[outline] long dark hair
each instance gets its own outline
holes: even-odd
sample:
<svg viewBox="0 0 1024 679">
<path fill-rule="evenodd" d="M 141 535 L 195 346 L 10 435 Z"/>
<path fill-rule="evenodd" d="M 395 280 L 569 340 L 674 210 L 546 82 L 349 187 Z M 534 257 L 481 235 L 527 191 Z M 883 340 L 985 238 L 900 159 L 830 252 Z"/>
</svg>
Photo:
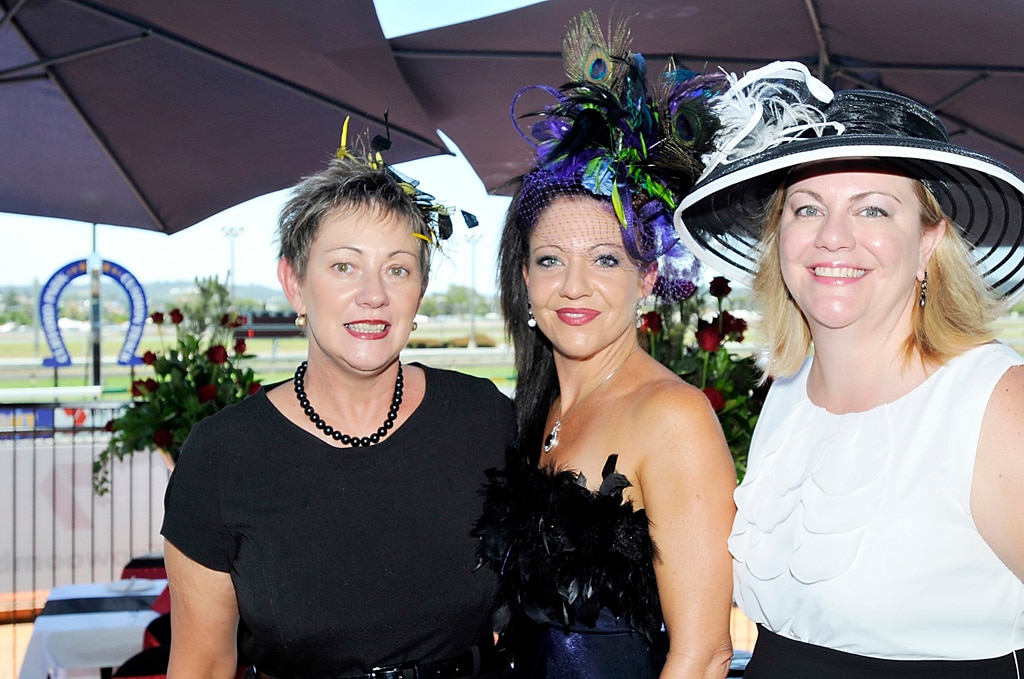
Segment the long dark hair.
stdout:
<svg viewBox="0 0 1024 679">
<path fill-rule="evenodd" d="M 515 191 L 506 215 L 499 247 L 498 290 L 507 333 L 514 346 L 517 377 L 514 401 L 519 432 L 520 458 L 535 463 L 539 455 L 547 413 L 558 393 L 558 386 L 551 344 L 539 329 L 529 327 L 527 323 L 530 310 L 528 292 L 523 273 L 529 254 L 529 240 L 535 226 L 538 209 L 524 209 L 522 200 L 523 184 L 521 177 L 511 183 Z M 548 195 L 547 203 L 554 197 Z"/>
</svg>

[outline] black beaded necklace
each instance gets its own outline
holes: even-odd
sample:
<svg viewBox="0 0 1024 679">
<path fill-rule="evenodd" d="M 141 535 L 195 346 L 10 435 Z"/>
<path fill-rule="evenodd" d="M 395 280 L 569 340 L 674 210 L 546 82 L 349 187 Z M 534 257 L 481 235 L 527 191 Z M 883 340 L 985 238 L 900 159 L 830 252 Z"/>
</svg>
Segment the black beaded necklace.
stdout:
<svg viewBox="0 0 1024 679">
<path fill-rule="evenodd" d="M 304 388 L 304 378 L 308 365 L 308 361 L 304 361 L 295 369 L 294 380 L 294 390 L 298 401 L 304 412 L 319 430 L 326 436 L 352 447 L 365 447 L 377 443 L 388 434 L 393 427 L 402 401 L 403 393 L 403 376 L 402 367 L 400 362 L 393 396 L 387 417 L 384 423 L 375 433 L 365 437 L 352 437 L 337 430 L 323 420 L 310 403 Z"/>
</svg>

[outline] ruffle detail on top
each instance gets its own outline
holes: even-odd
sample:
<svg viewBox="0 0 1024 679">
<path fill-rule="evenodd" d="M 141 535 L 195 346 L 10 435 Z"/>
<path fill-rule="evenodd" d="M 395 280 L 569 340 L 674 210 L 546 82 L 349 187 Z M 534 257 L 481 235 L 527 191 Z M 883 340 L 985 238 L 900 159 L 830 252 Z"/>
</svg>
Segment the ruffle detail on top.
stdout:
<svg viewBox="0 0 1024 679">
<path fill-rule="evenodd" d="M 566 629 L 578 623 L 593 628 L 603 607 L 650 640 L 663 624 L 653 565 L 657 552 L 650 535 L 646 513 L 623 501 L 623 490 L 631 485 L 626 477 L 614 471 L 617 455 L 610 455 L 605 466 L 602 485 L 596 493 L 589 490 L 583 475 L 569 470 L 551 471 L 528 465 L 502 470 L 489 470 L 484 490 L 484 511 L 472 534 L 479 539 L 478 560 L 499 574 L 499 609 L 495 620 L 500 629 L 514 616 L 525 616 L 539 624 L 549 624 Z"/>
<path fill-rule="evenodd" d="M 852 565 L 862 541 L 864 527 L 878 510 L 886 490 L 890 460 L 886 406 L 865 413 L 835 416 L 804 399 L 790 406 L 778 426 L 759 446 L 756 459 L 736 493 L 737 517 L 729 543 L 734 558 L 758 580 L 771 580 L 788 571 L 796 580 L 808 584 L 832 579 L 846 572 Z"/>
</svg>

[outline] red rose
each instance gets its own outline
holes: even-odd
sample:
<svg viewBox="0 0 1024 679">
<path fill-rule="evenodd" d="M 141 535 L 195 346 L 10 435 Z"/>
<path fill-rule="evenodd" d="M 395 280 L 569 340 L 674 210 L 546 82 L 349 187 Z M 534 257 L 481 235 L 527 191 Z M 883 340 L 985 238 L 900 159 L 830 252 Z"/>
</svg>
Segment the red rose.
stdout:
<svg viewBox="0 0 1024 679">
<path fill-rule="evenodd" d="M 134 397 L 138 397 L 142 396 L 142 389 L 145 388 L 145 380 L 136 380 L 132 382 L 131 389 L 131 395 Z"/>
<path fill-rule="evenodd" d="M 720 299 L 728 296 L 731 292 L 731 288 L 729 282 L 725 277 L 717 276 L 711 282 L 709 286 L 709 292 L 712 296 Z"/>
<path fill-rule="evenodd" d="M 145 389 L 150 393 L 156 392 L 160 385 L 152 378 L 147 378 L 144 383 Z"/>
<path fill-rule="evenodd" d="M 218 365 L 225 363 L 228 359 L 227 351 L 224 346 L 219 344 L 210 347 L 206 352 L 206 357 L 210 362 Z"/>
<path fill-rule="evenodd" d="M 180 324 L 184 319 L 184 317 L 180 309 L 175 308 L 170 311 L 169 314 L 171 322 L 176 325 Z"/>
<path fill-rule="evenodd" d="M 708 399 L 712 407 L 715 412 L 721 411 L 726 406 L 725 398 L 718 390 L 713 387 L 707 387 L 702 390 Z"/>
<path fill-rule="evenodd" d="M 173 437 L 170 431 L 164 428 L 165 429 L 160 429 L 154 432 L 153 438 L 154 442 L 157 447 L 167 449 L 173 442 Z"/>
<path fill-rule="evenodd" d="M 232 323 L 230 327 L 236 328 L 246 324 L 247 322 L 247 317 L 243 315 L 238 315 Z"/>
<path fill-rule="evenodd" d="M 662 332 L 662 317 L 657 311 L 651 311 L 644 314 L 641 318 L 641 324 L 640 331 L 652 334 L 658 334 Z"/>
<path fill-rule="evenodd" d="M 199 387 L 197 394 L 198 402 L 202 404 L 212 401 L 217 397 L 217 387 L 213 384 L 207 384 Z"/>
<path fill-rule="evenodd" d="M 161 312 L 153 312 L 150 317 L 153 323 L 159 325 L 164 323 L 164 314 Z"/>
<path fill-rule="evenodd" d="M 248 391 L 248 395 L 252 395 L 258 392 L 262 385 L 258 382 L 254 382 L 249 386 Z"/>
<path fill-rule="evenodd" d="M 235 340 L 234 349 L 235 354 L 244 354 L 246 350 L 246 342 L 244 338 L 239 338 Z"/>
<path fill-rule="evenodd" d="M 744 334 L 748 327 L 746 321 L 740 318 L 735 317 L 727 311 L 723 311 L 722 316 L 722 323 L 725 335 L 735 335 L 736 341 L 742 341 Z"/>
<path fill-rule="evenodd" d="M 151 365 L 155 363 L 158 357 L 154 352 L 150 351 L 146 351 L 143 355 L 141 359 L 143 363 L 147 365 Z"/>
<path fill-rule="evenodd" d="M 720 348 L 723 338 L 716 324 L 707 324 L 702 321 L 699 328 L 696 333 L 696 338 L 701 349 L 710 352 L 715 352 Z"/>
<path fill-rule="evenodd" d="M 223 327 L 230 327 L 231 323 L 231 315 L 228 313 L 224 313 L 220 319 L 220 325 Z"/>
<path fill-rule="evenodd" d="M 115 431 L 115 421 L 112 419 L 107 421 L 107 422 L 104 426 L 104 431 L 111 432 Z"/>
</svg>

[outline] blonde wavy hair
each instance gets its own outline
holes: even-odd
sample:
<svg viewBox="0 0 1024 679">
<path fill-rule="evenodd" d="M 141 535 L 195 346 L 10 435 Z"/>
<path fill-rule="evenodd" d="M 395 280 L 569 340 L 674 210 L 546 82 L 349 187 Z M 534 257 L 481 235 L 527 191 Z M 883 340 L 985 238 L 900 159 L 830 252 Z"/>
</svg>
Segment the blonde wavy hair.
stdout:
<svg viewBox="0 0 1024 679">
<path fill-rule="evenodd" d="M 991 341 L 994 337 L 993 324 L 1003 310 L 1003 305 L 983 280 L 972 262 L 970 251 L 957 226 L 944 212 L 931 192 L 919 180 L 913 180 L 913 187 L 921 208 L 921 229 L 936 228 L 944 221 L 947 227 L 926 268 L 928 278 L 927 301 L 924 307 L 914 305 L 912 319 L 913 329 L 904 346 L 904 361 L 909 362 L 916 357 L 927 363 L 941 364 L 972 347 Z M 779 249 L 779 234 L 786 190 L 784 183 L 769 200 L 764 214 L 757 273 L 752 286 L 754 299 L 764 315 L 760 327 L 767 352 L 761 365 L 766 377 L 783 377 L 796 373 L 810 351 L 812 340 L 807 320 L 790 295 L 783 279 Z"/>
</svg>

